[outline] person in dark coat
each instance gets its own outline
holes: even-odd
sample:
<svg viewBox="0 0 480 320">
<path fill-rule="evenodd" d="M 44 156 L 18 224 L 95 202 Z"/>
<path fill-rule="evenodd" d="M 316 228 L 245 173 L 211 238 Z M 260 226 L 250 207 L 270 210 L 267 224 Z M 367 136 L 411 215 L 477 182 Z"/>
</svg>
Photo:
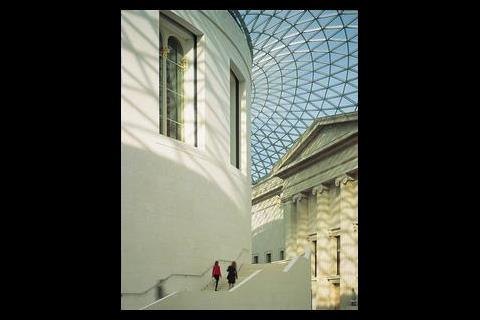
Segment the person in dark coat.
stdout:
<svg viewBox="0 0 480 320">
<path fill-rule="evenodd" d="M 229 289 L 234 287 L 235 282 L 238 277 L 236 267 L 236 263 L 234 260 L 232 263 L 227 269 L 228 274 L 227 277 L 229 285 Z"/>
<path fill-rule="evenodd" d="M 221 275 L 220 267 L 217 260 L 215 263 L 213 267 L 212 273 L 212 277 L 215 278 L 216 282 L 215 287 L 215 291 L 217 291 L 218 284 L 219 278 Z"/>
</svg>

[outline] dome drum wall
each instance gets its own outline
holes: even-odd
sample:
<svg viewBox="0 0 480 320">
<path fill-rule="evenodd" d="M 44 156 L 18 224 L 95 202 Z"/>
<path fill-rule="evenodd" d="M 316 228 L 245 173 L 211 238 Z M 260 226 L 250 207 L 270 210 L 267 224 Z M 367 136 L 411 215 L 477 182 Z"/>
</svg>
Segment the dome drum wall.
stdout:
<svg viewBox="0 0 480 320">
<path fill-rule="evenodd" d="M 178 10 L 174 11 L 140 10 L 123 10 L 121 14 L 122 47 L 121 132 L 121 275 L 122 309 L 138 309 L 158 298 L 158 282 L 174 274 L 199 275 L 216 260 L 233 260 L 238 257 L 249 262 L 251 245 L 250 230 L 251 193 L 250 172 L 250 120 L 251 56 L 246 38 L 228 11 Z M 160 71 L 167 75 L 163 81 L 170 81 L 173 71 L 185 73 L 185 85 L 173 93 L 183 98 L 184 111 L 185 139 L 181 141 L 160 133 L 159 105 L 165 100 L 170 105 L 172 96 L 161 97 L 162 84 L 159 80 Z M 231 143 L 230 80 L 232 70 L 239 80 L 239 169 L 232 165 L 230 155 Z M 161 69 L 162 53 L 160 46 L 160 33 L 164 44 L 169 33 L 177 35 L 185 58 L 171 73 Z M 178 276 L 163 288 L 162 296 L 194 284 L 184 280 Z M 175 29 L 176 24 L 187 30 L 188 37 L 182 38 L 181 32 Z M 190 36 L 196 40 L 196 48 L 187 41 Z M 173 26 L 167 33 L 161 24 Z M 163 92 L 173 92 L 168 86 Z M 196 144 L 194 137 L 196 119 Z"/>
</svg>

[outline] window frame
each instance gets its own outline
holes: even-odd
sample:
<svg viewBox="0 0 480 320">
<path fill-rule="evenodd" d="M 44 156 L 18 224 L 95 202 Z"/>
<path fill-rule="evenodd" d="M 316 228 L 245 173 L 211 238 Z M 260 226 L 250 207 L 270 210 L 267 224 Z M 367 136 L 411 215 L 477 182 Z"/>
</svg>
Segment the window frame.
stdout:
<svg viewBox="0 0 480 320">
<path fill-rule="evenodd" d="M 235 96 L 234 105 L 230 105 L 230 140 L 230 163 L 238 169 L 240 170 L 240 141 L 241 143 L 240 134 L 240 82 L 239 78 L 235 72 L 231 67 L 230 69 L 230 87 L 232 84 L 232 78 L 234 79 L 235 87 L 233 91 L 231 86 L 230 89 L 230 94 L 232 94 L 232 90 Z M 232 159 L 232 152 L 235 151 L 235 159 Z M 232 102 L 232 98 L 230 96 L 230 103 Z M 232 144 L 235 146 L 232 148 Z"/>
<path fill-rule="evenodd" d="M 340 275 L 339 271 L 340 271 L 341 252 L 341 248 L 338 248 L 339 241 L 341 241 L 341 231 L 340 227 L 337 227 L 329 229 L 329 236 L 330 242 L 329 246 L 330 264 L 330 276 L 337 279 Z"/>
<path fill-rule="evenodd" d="M 168 49 L 166 55 L 162 55 L 162 63 L 165 76 L 161 90 L 162 90 L 167 103 L 162 103 L 161 109 L 162 125 L 163 130 L 162 134 L 173 139 L 184 142 L 185 137 L 184 136 L 185 127 L 184 114 L 185 108 L 184 104 L 185 100 L 184 81 L 186 65 L 184 62 L 186 58 L 183 49 L 181 42 L 175 35 L 169 35 L 167 41 L 166 45 Z M 178 60 L 178 55 L 181 56 L 180 61 L 175 61 L 170 58 L 171 50 L 170 49 L 176 41 L 177 47 L 175 60 Z M 175 79 L 169 83 L 168 76 L 169 66 L 175 68 Z M 175 104 L 172 106 L 168 104 L 168 99 L 172 94 L 175 98 Z M 170 130 L 173 122 L 175 123 L 175 131 L 172 135 Z M 168 115 L 172 112 L 175 113 L 175 120 Z M 169 84 L 172 88 L 176 86 L 176 90 L 169 89 Z M 173 107 L 172 111 L 169 107 Z M 181 53 L 177 54 L 179 50 Z"/>
<path fill-rule="evenodd" d="M 198 38 L 196 34 L 180 23 L 174 20 L 160 11 L 159 12 L 159 18 L 161 22 L 158 26 L 159 34 L 159 44 L 161 40 L 159 51 L 159 124 L 158 130 L 159 134 L 177 141 L 198 147 L 198 142 L 197 89 L 198 84 L 197 71 L 198 58 L 197 53 Z M 167 75 L 167 60 L 170 61 L 168 57 L 170 38 L 174 38 L 178 43 L 183 52 L 181 60 L 177 63 L 177 67 L 182 67 L 182 99 L 181 103 L 176 102 L 176 112 L 181 115 L 176 117 L 178 121 L 169 118 L 168 113 L 167 94 L 168 90 Z M 193 120 L 192 137 L 187 143 L 186 130 L 187 122 L 185 118 L 186 104 L 186 98 L 190 99 L 193 98 L 193 110 L 189 111 Z M 187 55 L 190 55 L 189 50 L 193 50 L 193 55 L 189 56 L 193 58 L 193 92 L 187 91 L 185 87 L 186 75 L 189 69 Z M 168 124 L 169 120 L 175 122 L 177 126 L 181 127 L 180 132 L 176 131 L 174 136 L 170 135 Z M 190 43 L 186 50 L 185 43 Z"/>
</svg>

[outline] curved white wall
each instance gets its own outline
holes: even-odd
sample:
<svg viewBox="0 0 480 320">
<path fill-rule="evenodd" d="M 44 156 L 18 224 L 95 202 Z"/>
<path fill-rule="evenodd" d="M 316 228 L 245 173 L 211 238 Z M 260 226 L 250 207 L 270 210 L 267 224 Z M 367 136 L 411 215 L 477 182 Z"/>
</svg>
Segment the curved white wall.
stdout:
<svg viewBox="0 0 480 320">
<path fill-rule="evenodd" d="M 243 248 L 251 250 L 250 228 L 251 196 L 250 165 L 250 76 L 251 57 L 245 37 L 227 11 L 162 11 L 197 34 L 198 79 L 198 147 L 177 141 L 159 134 L 158 126 L 159 18 L 159 11 L 154 10 L 138 11 L 122 11 L 121 24 L 122 31 L 121 168 L 122 225 L 121 234 L 121 281 L 122 301 L 131 294 L 143 292 L 156 285 L 157 281 L 174 273 L 198 274 L 202 272 L 217 259 L 231 260 L 236 258 Z M 241 126 L 240 171 L 230 164 L 230 71 L 232 67 L 241 82 Z M 245 256 L 250 261 L 250 251 Z"/>
</svg>

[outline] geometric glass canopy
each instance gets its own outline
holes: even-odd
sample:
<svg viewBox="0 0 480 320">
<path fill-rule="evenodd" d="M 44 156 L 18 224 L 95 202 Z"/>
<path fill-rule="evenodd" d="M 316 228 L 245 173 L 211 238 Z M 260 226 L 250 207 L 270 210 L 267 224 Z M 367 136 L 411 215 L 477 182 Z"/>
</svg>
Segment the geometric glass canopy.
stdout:
<svg viewBox="0 0 480 320">
<path fill-rule="evenodd" d="M 314 120 L 319 117 L 357 111 L 358 103 L 358 11 L 352 10 L 238 10 L 249 33 L 253 50 L 251 118 L 252 122 L 251 148 L 252 152 L 252 183 L 255 184 L 269 173 L 272 167 L 285 153 Z"/>
</svg>

